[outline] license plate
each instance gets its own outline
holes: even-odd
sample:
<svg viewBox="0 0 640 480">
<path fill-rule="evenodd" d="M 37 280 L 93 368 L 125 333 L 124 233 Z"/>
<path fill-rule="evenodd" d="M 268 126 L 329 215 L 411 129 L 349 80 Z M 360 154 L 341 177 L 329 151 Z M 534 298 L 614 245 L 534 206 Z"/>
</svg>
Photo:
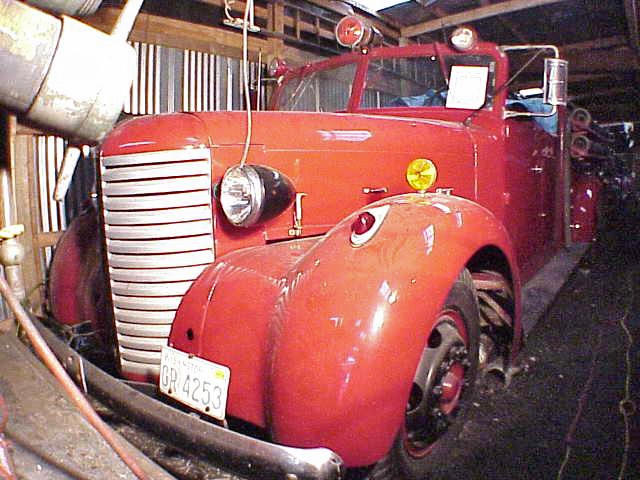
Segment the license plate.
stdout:
<svg viewBox="0 0 640 480">
<path fill-rule="evenodd" d="M 205 414 L 220 420 L 224 420 L 230 376 L 229 368 L 188 354 L 165 345 L 162 349 L 159 388 L 164 394 Z"/>
</svg>

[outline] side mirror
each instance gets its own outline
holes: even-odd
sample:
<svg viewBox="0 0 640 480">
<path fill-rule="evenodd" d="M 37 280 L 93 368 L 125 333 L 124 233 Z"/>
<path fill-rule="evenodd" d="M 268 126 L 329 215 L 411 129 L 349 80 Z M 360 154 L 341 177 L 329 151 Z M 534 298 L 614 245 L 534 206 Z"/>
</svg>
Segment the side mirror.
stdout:
<svg viewBox="0 0 640 480">
<path fill-rule="evenodd" d="M 543 101 L 545 104 L 549 104 L 555 106 L 566 106 L 568 101 L 568 61 L 557 58 L 545 58 L 544 63 Z"/>
</svg>

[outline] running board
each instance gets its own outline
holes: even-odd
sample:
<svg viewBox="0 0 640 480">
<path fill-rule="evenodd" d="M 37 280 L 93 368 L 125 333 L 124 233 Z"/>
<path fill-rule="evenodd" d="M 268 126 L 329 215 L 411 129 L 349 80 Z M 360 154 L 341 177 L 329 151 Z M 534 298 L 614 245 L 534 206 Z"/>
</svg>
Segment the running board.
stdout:
<svg viewBox="0 0 640 480">
<path fill-rule="evenodd" d="M 525 337 L 529 334 L 537 322 L 551 305 L 558 293 L 591 245 L 590 243 L 581 243 L 572 245 L 562 250 L 557 254 L 530 280 L 526 283 L 522 290 L 522 324 Z"/>
</svg>

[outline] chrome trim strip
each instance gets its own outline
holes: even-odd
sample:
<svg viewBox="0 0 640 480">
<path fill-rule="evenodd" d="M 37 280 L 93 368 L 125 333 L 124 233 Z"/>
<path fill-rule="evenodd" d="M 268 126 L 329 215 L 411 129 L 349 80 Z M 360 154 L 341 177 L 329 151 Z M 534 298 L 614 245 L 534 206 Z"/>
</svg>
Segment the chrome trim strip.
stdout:
<svg viewBox="0 0 640 480">
<path fill-rule="evenodd" d="M 126 335 L 146 337 L 150 337 L 167 338 L 170 331 L 171 325 L 140 324 L 126 323 L 115 320 L 116 326 L 118 332 Z"/>
<path fill-rule="evenodd" d="M 109 264 L 114 268 L 168 268 L 207 264 L 213 262 L 214 258 L 213 253 L 209 250 L 201 250 L 201 251 L 178 253 L 172 253 L 161 255 L 134 255 L 108 254 Z"/>
<path fill-rule="evenodd" d="M 126 210 L 126 211 L 156 208 L 173 208 L 187 206 L 206 205 L 210 205 L 210 192 L 203 190 L 183 193 L 169 193 L 158 195 L 148 195 L 134 198 L 126 197 L 110 197 L 105 199 L 104 204 L 105 208 L 110 211 Z"/>
<path fill-rule="evenodd" d="M 117 337 L 120 346 L 127 348 L 155 351 L 160 352 L 163 346 L 167 344 L 167 339 L 148 337 L 140 337 L 118 334 Z"/>
<path fill-rule="evenodd" d="M 134 324 L 170 324 L 174 321 L 175 311 L 171 310 L 147 311 L 122 309 L 116 307 L 114 310 L 114 318 L 118 321 Z"/>
<path fill-rule="evenodd" d="M 113 212 L 109 211 L 105 211 L 105 222 L 111 225 L 129 225 L 152 224 L 161 224 L 200 220 L 208 220 L 211 216 L 211 211 L 209 206 L 197 206 L 195 207 L 151 210 L 152 211 L 135 211 L 131 212 L 117 211 Z"/>
<path fill-rule="evenodd" d="M 151 311 L 165 311 L 170 310 L 175 312 L 180 304 L 182 297 L 144 297 L 122 296 L 113 294 L 113 303 L 116 308 L 125 309 Z"/>
<path fill-rule="evenodd" d="M 160 364 L 161 352 L 157 351 L 152 351 L 136 349 L 132 349 L 126 348 L 121 346 L 120 351 L 121 359 L 127 360 L 129 361 L 142 363 L 155 365 L 155 368 L 157 368 L 157 364 Z"/>
<path fill-rule="evenodd" d="M 126 371 L 135 374 L 146 377 L 157 376 L 159 375 L 160 369 L 159 364 L 154 364 L 143 362 L 137 362 L 125 359 L 121 359 L 121 368 Z"/>
<path fill-rule="evenodd" d="M 161 297 L 170 296 L 183 296 L 193 283 L 189 281 L 168 283 L 160 283 L 156 284 L 152 283 L 142 283 L 124 282 L 112 281 L 112 292 L 115 294 L 129 296 L 142 296 L 153 297 L 157 296 Z"/>
<path fill-rule="evenodd" d="M 191 267 L 177 268 L 170 268 L 157 270 L 155 269 L 110 269 L 111 280 L 130 282 L 165 282 L 188 281 L 193 281 L 208 265 L 200 265 Z"/>
<path fill-rule="evenodd" d="M 210 235 L 204 235 L 163 240 L 107 240 L 108 251 L 112 253 L 133 254 L 168 253 L 174 253 L 201 250 L 209 248 L 213 243 L 213 237 Z"/>
<path fill-rule="evenodd" d="M 200 160 L 199 161 L 182 162 L 179 170 L 173 165 L 169 164 L 153 165 L 139 165 L 131 167 L 123 167 L 106 170 L 102 178 L 103 182 L 129 181 L 133 178 L 140 180 L 146 179 L 161 178 L 183 177 L 197 175 L 208 175 L 209 162 Z"/>
<path fill-rule="evenodd" d="M 208 158 L 209 154 L 209 149 L 205 147 L 201 148 L 159 151 L 144 153 L 119 155 L 113 156 L 102 157 L 102 163 L 103 167 L 114 167 L 124 165 L 136 165 L 156 163 L 170 163 L 178 161 Z"/>
<path fill-rule="evenodd" d="M 193 221 L 177 224 L 173 224 L 146 226 L 113 226 L 105 225 L 105 232 L 108 239 L 156 239 L 177 238 L 196 235 L 207 234 L 211 234 L 211 222 L 207 221 Z"/>
<path fill-rule="evenodd" d="M 163 179 L 110 183 L 103 183 L 102 188 L 104 194 L 109 196 L 116 195 L 133 195 L 152 194 L 160 192 L 181 192 L 211 188 L 210 180 L 208 176 L 204 175 L 172 179 Z"/>
</svg>

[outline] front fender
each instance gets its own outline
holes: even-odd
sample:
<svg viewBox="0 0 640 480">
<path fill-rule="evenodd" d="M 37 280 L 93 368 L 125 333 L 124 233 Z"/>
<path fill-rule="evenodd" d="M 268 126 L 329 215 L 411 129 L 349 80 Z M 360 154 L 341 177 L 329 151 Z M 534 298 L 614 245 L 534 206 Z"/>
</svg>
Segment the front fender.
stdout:
<svg viewBox="0 0 640 480">
<path fill-rule="evenodd" d="M 410 194 L 386 199 L 370 206 L 391 205 L 380 231 L 367 244 L 356 248 L 350 244 L 350 226 L 357 212 L 342 221 L 298 260 L 288 273 L 271 324 L 272 344 L 266 395 L 268 422 L 277 443 L 302 447 L 323 446 L 338 452 L 348 466 L 370 465 L 387 453 L 401 424 L 414 373 L 429 332 L 453 282 L 472 255 L 484 246 L 495 246 L 505 254 L 517 279 L 511 244 L 505 229 L 489 211 L 475 203 L 458 197 L 435 194 Z"/>
<path fill-rule="evenodd" d="M 88 321 L 104 345 L 108 345 L 112 335 L 112 322 L 109 313 L 107 295 L 107 282 L 103 264 L 102 239 L 98 222 L 98 214 L 94 206 L 90 206 L 71 222 L 69 227 L 58 240 L 48 274 L 47 292 L 51 314 L 62 325 L 75 326 Z"/>
</svg>

